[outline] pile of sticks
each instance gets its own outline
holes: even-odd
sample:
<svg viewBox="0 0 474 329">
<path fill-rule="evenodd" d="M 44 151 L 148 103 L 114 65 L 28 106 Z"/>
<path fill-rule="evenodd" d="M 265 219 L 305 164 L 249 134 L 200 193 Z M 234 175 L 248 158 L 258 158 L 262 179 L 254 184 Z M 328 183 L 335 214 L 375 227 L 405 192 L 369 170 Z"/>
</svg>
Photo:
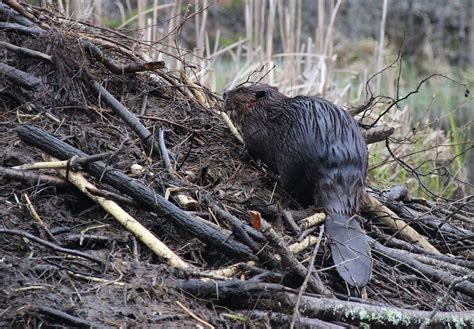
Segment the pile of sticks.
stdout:
<svg viewBox="0 0 474 329">
<path fill-rule="evenodd" d="M 191 164 L 200 169 L 199 177 L 191 177 L 184 172 L 169 148 L 183 142 L 179 139 L 166 141 L 164 125 L 155 133 L 143 122 L 151 116 L 131 111 L 120 96 L 117 85 L 124 78 L 145 84 L 151 90 L 144 102 L 154 98 L 178 105 L 168 115 L 157 118 L 178 136 L 181 130 L 197 132 L 212 141 L 214 134 L 225 132 L 226 138 L 211 145 L 202 144 L 191 154 L 210 152 L 211 147 L 217 148 L 225 158 L 223 168 L 233 167 L 232 179 L 244 179 L 249 172 L 267 182 L 275 181 L 265 168 L 256 167 L 229 155 L 226 149 L 242 149 L 241 138 L 222 108 L 220 100 L 211 92 L 192 81 L 183 69 L 179 74 L 167 72 L 163 61 L 146 62 L 142 53 L 124 43 L 113 48 L 114 59 L 106 54 L 114 37 L 123 41 L 122 33 L 94 28 L 82 21 L 66 28 L 67 19 L 52 11 L 25 5 L 11 0 L 0 3 L 0 47 L 4 49 L 0 65 L 2 105 L 1 115 L 6 129 L 1 142 L 30 155 L 29 160 L 41 152 L 45 161 L 23 161 L 8 167 L 8 153 L 1 158 L 0 177 L 2 183 L 19 182 L 26 186 L 47 185 L 82 193 L 97 204 L 172 270 L 159 284 L 180 294 L 185 292 L 197 298 L 225 308 L 219 317 L 198 315 L 178 301 L 176 309 L 185 315 L 163 317 L 157 321 L 180 321 L 187 318 L 209 327 L 223 324 L 219 321 L 253 321 L 262 319 L 273 325 L 309 326 L 337 328 L 343 323 L 391 326 L 468 326 L 473 324 L 474 289 L 473 228 L 474 203 L 472 198 L 452 202 L 411 197 L 404 187 L 398 186 L 386 191 L 370 187 L 360 215 L 370 236 L 374 260 L 374 276 L 368 286 L 357 292 L 343 284 L 325 256 L 324 213 L 282 210 L 276 203 L 260 202 L 243 193 L 214 188 L 217 183 L 203 183 L 209 176 L 199 162 Z M 112 165 L 111 159 L 121 159 L 121 145 L 115 145 L 115 152 L 85 153 L 85 144 L 73 146 L 67 140 L 64 120 L 57 119 L 62 107 L 81 106 L 99 121 L 104 113 L 120 123 L 120 127 L 136 138 L 141 150 L 158 164 L 154 175 L 145 175 L 149 169 L 137 164 L 131 165 L 128 173 Z M 10 220 L 2 220 L 0 228 L 0 248 L 5 248 L 7 238 L 21 250 L 22 240 L 12 238 L 20 236 L 64 257 L 74 257 L 91 269 L 88 274 L 65 266 L 56 268 L 72 279 L 120 288 L 134 283 L 125 278 L 113 279 L 113 271 L 102 277 L 95 274 L 107 266 L 107 259 L 87 250 L 69 248 L 53 223 L 44 221 L 35 209 L 34 202 L 25 194 L 24 204 L 36 224 L 18 228 Z M 78 326 L 103 326 L 105 322 L 87 315 L 75 317 L 53 303 L 49 305 L 32 305 L 6 309 L 12 318 L 27 314 L 38 314 Z M 174 233 L 179 239 L 194 238 L 203 254 L 210 248 L 221 254 L 214 259 L 192 258 L 174 243 L 166 243 L 165 238 Z M 173 226 L 158 236 L 130 212 L 145 211 L 149 216 Z M 394 132 L 392 127 L 379 126 L 363 131 L 367 143 L 383 141 Z M 170 120 L 181 115 L 184 107 L 203 120 L 189 125 L 190 120 Z M 81 239 L 93 241 L 97 249 L 104 237 L 84 234 Z M 274 189 L 256 184 L 262 196 L 274 196 Z M 277 189 L 275 197 L 285 208 L 289 206 L 282 191 Z M 0 303 L 12 298 L 14 287 L 0 287 L 9 297 Z M 57 50 L 56 44 L 73 45 L 73 50 Z M 201 125 L 204 120 L 212 120 L 213 126 L 206 131 Z M 157 187 L 155 175 L 159 175 L 163 188 Z"/>
</svg>

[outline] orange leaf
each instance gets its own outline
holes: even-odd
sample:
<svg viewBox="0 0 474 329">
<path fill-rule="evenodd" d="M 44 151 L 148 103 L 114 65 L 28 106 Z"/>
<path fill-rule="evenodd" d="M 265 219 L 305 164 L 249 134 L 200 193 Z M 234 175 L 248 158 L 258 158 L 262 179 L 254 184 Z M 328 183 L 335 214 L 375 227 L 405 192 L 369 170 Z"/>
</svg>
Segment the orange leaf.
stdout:
<svg viewBox="0 0 474 329">
<path fill-rule="evenodd" d="M 251 225 L 253 227 L 258 230 L 262 229 L 261 228 L 261 216 L 259 212 L 257 211 L 250 211 L 250 215 L 249 222 Z"/>
</svg>

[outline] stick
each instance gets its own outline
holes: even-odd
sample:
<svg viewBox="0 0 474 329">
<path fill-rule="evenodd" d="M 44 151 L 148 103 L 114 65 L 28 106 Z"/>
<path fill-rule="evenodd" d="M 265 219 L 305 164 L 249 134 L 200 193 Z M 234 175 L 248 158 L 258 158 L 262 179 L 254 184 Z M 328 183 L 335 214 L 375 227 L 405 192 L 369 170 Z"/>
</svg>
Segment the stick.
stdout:
<svg viewBox="0 0 474 329">
<path fill-rule="evenodd" d="M 96 187 L 89 182 L 78 172 L 71 172 L 67 173 L 66 170 L 59 170 L 60 174 L 65 177 L 74 185 L 91 199 L 98 204 L 111 215 L 130 232 L 135 236 L 159 257 L 167 263 L 171 267 L 186 269 L 191 267 L 188 263 L 184 261 L 171 250 L 140 223 L 113 201 L 91 194 L 88 190 Z"/>
<path fill-rule="evenodd" d="M 35 307 L 38 312 L 56 319 L 61 320 L 75 327 L 82 328 L 96 328 L 101 326 L 97 323 L 95 323 L 76 317 L 71 315 L 67 313 L 54 308 L 49 307 L 45 306 L 33 306 L 33 310 Z"/>
<path fill-rule="evenodd" d="M 199 322 L 212 329 L 215 329 L 215 327 L 200 318 L 193 312 L 188 308 L 184 306 L 181 302 L 177 301 L 176 300 L 177 305 L 183 309 L 187 314 Z"/>
<path fill-rule="evenodd" d="M 386 247 L 374 240 L 372 240 L 373 249 L 386 256 L 410 267 L 415 270 L 420 272 L 427 277 L 433 280 L 438 281 L 446 285 L 450 284 L 454 281 L 458 280 L 458 278 L 450 273 L 420 262 L 412 258 L 409 252 Z M 469 296 L 474 297 L 474 283 L 468 282 L 459 282 L 454 288 L 454 290 L 461 292 Z"/>
<path fill-rule="evenodd" d="M 6 49 L 14 52 L 21 56 L 25 56 L 34 58 L 46 61 L 50 63 L 52 62 L 52 56 L 27 48 L 17 46 L 7 42 L 1 41 L 0 42 L 0 46 L 5 48 Z"/>
<path fill-rule="evenodd" d="M 269 242 L 275 249 L 280 256 L 283 262 L 289 265 L 293 271 L 295 271 L 301 278 L 305 279 L 308 273 L 308 269 L 305 268 L 298 260 L 287 248 L 280 234 L 275 231 L 263 218 L 260 218 L 261 226 L 261 231 L 267 238 Z M 323 284 L 317 272 L 313 272 L 308 279 L 308 284 L 310 288 L 314 291 L 319 294 L 326 295 L 331 295 L 331 292 Z"/>
<path fill-rule="evenodd" d="M 295 222 L 290 211 L 283 211 L 282 214 L 283 219 L 285 223 L 295 236 L 300 236 L 302 232 L 301 231 L 301 230 Z"/>
<path fill-rule="evenodd" d="M 40 90 L 43 86 L 42 80 L 32 74 L 19 70 L 11 66 L 1 63 L 0 64 L 0 75 L 5 78 L 9 80 L 13 83 L 21 87 L 31 90 L 36 91 Z M 0 24 L 0 31 L 1 29 L 1 23 Z"/>
<path fill-rule="evenodd" d="M 191 234 L 200 240 L 213 246 L 221 251 L 245 260 L 255 260 L 256 258 L 248 246 L 234 240 L 220 231 L 209 225 L 204 225 L 196 221 L 188 214 L 162 197 L 139 181 L 131 178 L 117 170 L 107 168 L 105 164 L 101 162 L 97 162 L 85 165 L 85 171 L 99 178 L 104 182 L 114 187 L 123 193 L 127 194 L 144 207 L 157 213 L 161 216 L 169 220 L 183 230 Z M 53 156 L 60 159 L 67 159 L 75 155 L 81 157 L 88 155 L 40 129 L 27 125 L 17 126 L 17 132 L 21 139 L 30 145 L 36 147 Z"/>
<path fill-rule="evenodd" d="M 293 329 L 297 320 L 299 317 L 299 308 L 301 300 L 302 297 L 306 289 L 308 281 L 311 275 L 314 270 L 314 263 L 317 255 L 324 230 L 324 226 L 323 224 L 320 228 L 320 232 L 318 238 L 317 244 L 313 251 L 313 253 L 310 262 L 308 266 L 307 274 L 300 288 L 295 305 L 293 309 L 293 313 L 291 322 L 290 327 L 290 329 Z"/>
<path fill-rule="evenodd" d="M 136 116 L 132 113 L 120 102 L 103 87 L 96 81 L 91 82 L 91 89 L 96 92 L 107 105 L 134 131 L 145 144 L 149 150 L 152 150 L 158 153 L 160 152 L 159 145 L 153 139 L 153 135 L 141 122 Z"/>
<path fill-rule="evenodd" d="M 38 36 L 44 32 L 45 31 L 41 29 L 33 26 L 29 27 L 20 24 L 14 23 L 12 23 L 0 22 L 0 31 L 5 32 L 13 32 L 29 36 Z"/>
<path fill-rule="evenodd" d="M 393 134 L 395 130 L 393 127 L 383 126 L 382 127 L 378 127 L 366 130 L 362 130 L 362 134 L 366 142 L 366 144 L 370 144 L 385 140 L 387 138 Z"/>
<path fill-rule="evenodd" d="M 278 284 L 236 280 L 226 281 L 205 281 L 193 279 L 191 280 L 181 280 L 165 281 L 165 286 L 181 289 L 199 298 L 212 299 L 214 303 L 218 301 L 231 301 L 234 305 L 238 300 L 240 308 L 246 306 L 254 309 L 262 306 L 271 310 L 285 312 L 294 307 L 297 297 L 297 291 Z M 356 324 L 367 323 L 376 327 L 419 327 L 431 313 L 431 311 L 420 311 L 395 307 L 382 306 L 339 300 L 334 298 L 318 297 L 303 295 L 300 309 L 303 316 L 314 318 L 323 318 L 328 321 L 346 322 Z M 474 322 L 474 311 L 464 312 L 438 312 L 428 324 L 434 327 L 444 328 L 449 326 L 454 327 L 462 322 L 468 326 Z"/>
<path fill-rule="evenodd" d="M 55 242 L 57 244 L 59 244 L 59 242 L 51 232 L 46 224 L 39 215 L 30 200 L 27 193 L 24 193 L 23 196 L 26 202 L 27 206 L 28 209 L 32 217 L 40 224 L 47 234 L 51 240 Z"/>
<path fill-rule="evenodd" d="M 69 254 L 81 257 L 92 261 L 103 266 L 104 262 L 103 261 L 95 257 L 89 255 L 85 253 L 75 250 L 61 247 L 48 241 L 39 238 L 27 232 L 19 230 L 12 229 L 8 229 L 0 228 L 0 234 L 10 234 L 22 236 L 28 239 L 38 243 L 51 249 L 58 252 Z"/>
<path fill-rule="evenodd" d="M 432 253 L 440 253 L 425 237 L 421 235 L 415 230 L 402 220 L 392 211 L 386 207 L 375 198 L 371 195 L 367 195 L 363 201 L 363 210 L 369 213 L 370 215 L 375 217 L 379 220 L 384 224 L 399 232 L 401 235 L 409 241 L 419 246 L 425 250 Z"/>
<path fill-rule="evenodd" d="M 119 64 L 111 59 L 106 57 L 100 48 L 90 42 L 86 42 L 82 45 L 89 53 L 94 59 L 104 64 L 112 73 L 121 75 L 140 72 L 147 71 L 153 71 L 165 68 L 165 61 L 158 61 L 143 63 L 137 63 Z"/>
<path fill-rule="evenodd" d="M 5 178 L 13 180 L 19 181 L 33 185 L 46 183 L 58 187 L 70 187 L 69 183 L 65 180 L 59 177 L 43 174 L 38 174 L 34 172 L 27 172 L 23 170 L 19 170 L 10 168 L 0 167 L 0 178 Z"/>
</svg>

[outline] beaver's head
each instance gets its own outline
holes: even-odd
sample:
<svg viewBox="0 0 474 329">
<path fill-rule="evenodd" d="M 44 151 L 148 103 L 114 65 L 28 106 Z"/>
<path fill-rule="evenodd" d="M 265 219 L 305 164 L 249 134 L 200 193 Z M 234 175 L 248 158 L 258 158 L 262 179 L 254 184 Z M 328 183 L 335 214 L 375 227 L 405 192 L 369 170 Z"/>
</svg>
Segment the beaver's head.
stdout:
<svg viewBox="0 0 474 329">
<path fill-rule="evenodd" d="M 286 97 L 278 91 L 278 88 L 263 84 L 254 84 L 256 85 L 244 86 L 224 92 L 224 107 L 226 112 L 230 114 L 231 119 L 238 125 L 241 126 L 243 120 L 247 114 L 256 109 L 265 108 L 265 103 L 268 104 L 269 102 L 280 101 Z"/>
</svg>

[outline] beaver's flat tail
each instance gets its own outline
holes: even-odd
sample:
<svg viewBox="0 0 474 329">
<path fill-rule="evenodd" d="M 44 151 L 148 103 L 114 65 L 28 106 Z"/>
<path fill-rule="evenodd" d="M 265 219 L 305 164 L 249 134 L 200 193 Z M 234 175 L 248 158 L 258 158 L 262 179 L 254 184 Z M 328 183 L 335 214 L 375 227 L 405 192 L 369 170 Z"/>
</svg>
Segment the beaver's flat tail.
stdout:
<svg viewBox="0 0 474 329">
<path fill-rule="evenodd" d="M 332 257 L 339 275 L 349 284 L 360 288 L 366 285 L 370 279 L 372 268 L 372 260 L 367 236 L 362 230 L 355 218 L 347 215 L 329 213 L 325 223 L 325 231 L 329 238 Z"/>
</svg>

